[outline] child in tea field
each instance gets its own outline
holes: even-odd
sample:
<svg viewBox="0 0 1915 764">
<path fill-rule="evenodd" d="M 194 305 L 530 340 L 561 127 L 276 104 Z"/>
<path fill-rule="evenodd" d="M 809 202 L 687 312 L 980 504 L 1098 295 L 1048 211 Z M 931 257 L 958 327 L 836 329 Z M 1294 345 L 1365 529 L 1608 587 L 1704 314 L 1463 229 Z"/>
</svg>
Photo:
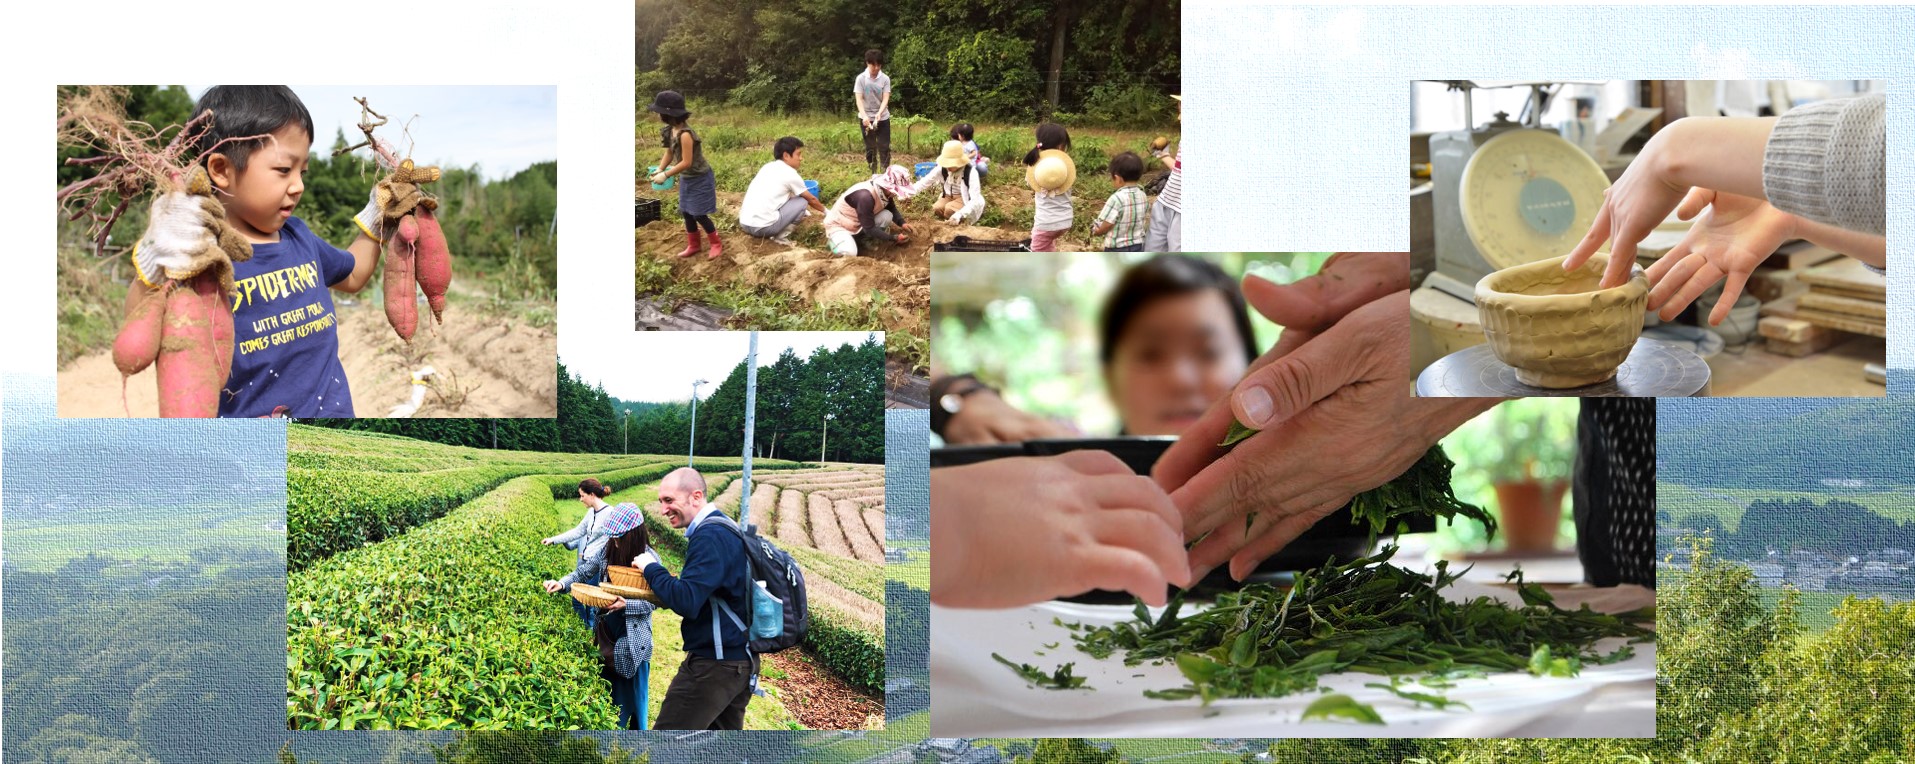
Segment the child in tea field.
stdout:
<svg viewBox="0 0 1915 764">
<path fill-rule="evenodd" d="M 975 224 L 983 215 L 985 202 L 981 189 L 981 176 L 966 158 L 961 141 L 951 140 L 946 142 L 933 170 L 917 181 L 912 188 L 914 195 L 935 187 L 941 192 L 932 208 L 933 215 L 955 224 L 968 223 Z"/>
<path fill-rule="evenodd" d="M 1036 145 L 1024 157 L 1027 182 L 1034 191 L 1035 213 L 1033 223 L 1031 251 L 1056 251 L 1055 241 L 1072 227 L 1074 214 L 1070 192 L 1075 179 L 1075 164 L 1068 152 L 1071 146 L 1068 130 L 1061 124 L 1046 122 L 1036 129 Z"/>
<path fill-rule="evenodd" d="M 661 143 L 665 151 L 658 163 L 659 171 L 650 177 L 652 184 L 663 184 L 668 178 L 678 177 L 679 209 L 685 221 L 687 248 L 678 253 L 678 257 L 692 257 L 701 246 L 700 228 L 709 239 L 708 260 L 722 256 L 723 249 L 710 216 L 716 209 L 715 173 L 702 154 L 702 141 L 687 123 L 691 115 L 681 94 L 667 90 L 657 94 L 647 109 L 659 115 L 664 126 L 661 130 Z"/>
<path fill-rule="evenodd" d="M 605 537 L 594 530 L 603 523 L 605 510 L 611 507 L 602 499 L 611 493 L 610 488 L 589 477 L 578 484 L 578 500 L 586 506 L 585 514 L 573 529 L 545 539 L 541 542 L 548 545 L 560 545 L 579 550 L 575 570 L 559 580 L 547 580 L 542 584 L 547 593 L 569 593 L 572 583 L 600 584 L 604 579 L 604 555 Z M 593 609 L 574 601 L 573 606 L 575 612 L 588 629 L 593 628 L 596 614 Z"/>
<path fill-rule="evenodd" d="M 961 143 L 966 158 L 980 175 L 988 174 L 990 159 L 982 154 L 980 149 L 974 138 L 974 127 L 969 123 L 959 123 L 951 128 L 949 137 Z"/>
<path fill-rule="evenodd" d="M 652 649 L 651 616 L 656 607 L 652 602 L 618 597 L 601 611 L 593 631 L 593 640 L 599 651 L 602 676 L 610 682 L 614 704 L 619 708 L 618 726 L 622 729 L 647 730 L 649 665 Z M 641 568 L 658 560 L 650 550 L 642 511 L 634 505 L 620 505 L 609 510 L 596 532 L 607 537 L 600 560 L 602 564 Z"/>
<path fill-rule="evenodd" d="M 1103 252 L 1143 252 L 1147 225 L 1149 200 L 1137 183 L 1142 174 L 1143 162 L 1134 152 L 1123 152 L 1110 160 L 1109 171 L 1116 190 L 1108 199 L 1092 228 L 1092 234 L 1104 236 Z"/>
</svg>

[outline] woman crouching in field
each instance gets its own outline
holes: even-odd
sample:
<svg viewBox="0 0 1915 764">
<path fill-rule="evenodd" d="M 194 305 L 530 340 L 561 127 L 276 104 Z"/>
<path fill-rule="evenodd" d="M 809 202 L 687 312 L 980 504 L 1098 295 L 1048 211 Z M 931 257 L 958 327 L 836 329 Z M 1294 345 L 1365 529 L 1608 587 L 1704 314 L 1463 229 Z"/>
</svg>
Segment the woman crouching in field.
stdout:
<svg viewBox="0 0 1915 764">
<path fill-rule="evenodd" d="M 940 189 L 940 196 L 932 208 L 933 215 L 955 225 L 965 223 L 976 224 L 983 214 L 985 203 L 981 189 L 981 175 L 966 157 L 963 142 L 956 140 L 944 142 L 942 151 L 936 162 L 936 167 L 913 186 L 914 195 L 932 188 Z"/>
<path fill-rule="evenodd" d="M 824 227 L 832 254 L 843 256 L 859 255 L 859 240 L 887 239 L 896 244 L 908 242 L 908 228 L 896 202 L 912 197 L 915 192 L 910 171 L 901 166 L 893 165 L 869 179 L 851 186 L 838 198 L 826 216 Z"/>
<path fill-rule="evenodd" d="M 650 602 L 619 597 L 602 609 L 593 632 L 593 641 L 597 645 L 601 661 L 601 675 L 611 683 L 613 703 L 619 708 L 619 728 L 638 730 L 647 729 L 649 665 L 652 649 L 651 615 L 656 607 Z M 657 560 L 650 550 L 642 512 L 636 505 L 622 504 L 609 510 L 600 531 L 609 535 L 602 560 L 605 564 L 642 568 Z"/>
</svg>

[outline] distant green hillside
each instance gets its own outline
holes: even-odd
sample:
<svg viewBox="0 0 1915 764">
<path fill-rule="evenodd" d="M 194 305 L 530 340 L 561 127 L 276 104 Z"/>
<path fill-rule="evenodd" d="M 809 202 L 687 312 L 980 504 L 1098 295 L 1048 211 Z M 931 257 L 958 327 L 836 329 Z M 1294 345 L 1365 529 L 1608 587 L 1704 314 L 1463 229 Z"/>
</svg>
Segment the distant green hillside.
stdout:
<svg viewBox="0 0 1915 764">
<path fill-rule="evenodd" d="M 1778 403 L 1746 401 L 1738 408 L 1720 408 L 1689 401 L 1664 402 L 1658 409 L 1658 480 L 1694 487 L 1765 488 L 1788 490 L 1816 490 L 1829 487 L 1822 481 L 1864 481 L 1869 488 L 1915 485 L 1907 450 L 1915 440 L 1915 400 L 1903 395 L 1820 407 L 1796 407 Z"/>
</svg>

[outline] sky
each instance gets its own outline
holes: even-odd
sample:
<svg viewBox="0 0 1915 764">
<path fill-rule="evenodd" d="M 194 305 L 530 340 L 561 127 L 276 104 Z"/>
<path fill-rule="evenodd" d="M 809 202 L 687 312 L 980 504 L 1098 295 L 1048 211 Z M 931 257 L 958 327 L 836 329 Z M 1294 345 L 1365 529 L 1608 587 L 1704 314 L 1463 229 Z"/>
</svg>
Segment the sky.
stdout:
<svg viewBox="0 0 1915 764">
<path fill-rule="evenodd" d="M 626 329 L 621 336 L 605 335 L 583 355 L 561 355 L 560 360 L 568 370 L 588 383 L 600 382 L 609 395 L 627 401 L 663 402 L 689 400 L 692 380 L 703 379 L 710 383 L 699 387 L 700 400 L 706 399 L 747 353 L 749 332 L 634 332 Z M 819 348 L 863 343 L 867 332 L 759 332 L 756 366 L 761 368 L 773 364 L 787 346 L 803 359 Z"/>
<path fill-rule="evenodd" d="M 409 120 L 414 162 L 448 166 L 479 166 L 486 179 L 504 179 L 534 163 L 558 159 L 557 87 L 547 86 L 291 86 L 315 120 L 314 150 L 329 153 L 336 133 L 343 130 L 350 145 L 364 139 L 357 127 L 361 112 L 353 97 L 366 97 L 371 107 L 391 120 L 375 133 L 404 153 L 404 125 Z M 187 85 L 187 90 L 195 102 L 211 85 Z"/>
</svg>

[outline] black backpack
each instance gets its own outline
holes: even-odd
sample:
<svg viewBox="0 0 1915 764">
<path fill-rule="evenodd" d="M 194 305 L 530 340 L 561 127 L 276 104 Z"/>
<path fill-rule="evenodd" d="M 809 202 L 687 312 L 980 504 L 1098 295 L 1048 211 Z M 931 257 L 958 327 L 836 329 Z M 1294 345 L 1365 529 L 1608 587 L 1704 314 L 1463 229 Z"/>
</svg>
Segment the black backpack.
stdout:
<svg viewBox="0 0 1915 764">
<path fill-rule="evenodd" d="M 802 641 L 809 627 L 809 619 L 804 578 L 798 565 L 789 554 L 758 534 L 755 524 L 741 527 L 732 519 L 720 512 L 707 519 L 735 534 L 744 542 L 750 569 L 750 581 L 763 581 L 765 590 L 773 597 L 782 601 L 783 624 L 776 637 L 752 638 L 757 625 L 750 622 L 753 614 L 745 614 L 749 651 L 755 654 L 775 653 L 796 646 Z M 747 603 L 750 610 L 751 598 L 748 592 Z"/>
</svg>

